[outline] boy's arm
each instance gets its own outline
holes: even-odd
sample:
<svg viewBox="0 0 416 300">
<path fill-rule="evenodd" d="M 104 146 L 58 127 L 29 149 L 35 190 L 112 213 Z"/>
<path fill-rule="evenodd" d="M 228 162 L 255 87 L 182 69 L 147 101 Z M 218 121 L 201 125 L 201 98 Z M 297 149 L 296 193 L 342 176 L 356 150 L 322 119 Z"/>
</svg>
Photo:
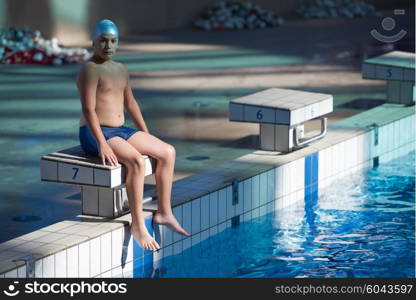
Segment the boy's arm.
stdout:
<svg viewBox="0 0 416 300">
<path fill-rule="evenodd" d="M 149 131 L 144 120 L 139 106 L 132 92 L 132 90 L 129 82 L 128 73 L 127 76 L 127 84 L 124 93 L 124 106 L 128 112 L 133 121 L 139 130 L 140 129 L 148 134 L 150 132 Z"/>
</svg>

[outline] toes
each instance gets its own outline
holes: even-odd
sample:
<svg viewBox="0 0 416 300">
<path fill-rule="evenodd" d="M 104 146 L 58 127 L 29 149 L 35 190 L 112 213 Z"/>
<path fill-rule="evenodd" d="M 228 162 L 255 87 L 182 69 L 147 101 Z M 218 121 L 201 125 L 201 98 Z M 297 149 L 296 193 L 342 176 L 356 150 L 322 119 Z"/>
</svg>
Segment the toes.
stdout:
<svg viewBox="0 0 416 300">
<path fill-rule="evenodd" d="M 151 242 L 149 242 L 148 245 L 148 250 L 153 250 L 153 246 Z"/>
<path fill-rule="evenodd" d="M 190 234 L 186 231 L 184 230 L 186 229 L 180 228 L 177 230 L 178 233 L 186 236 L 190 236 Z"/>
<path fill-rule="evenodd" d="M 144 243 L 142 248 L 146 250 L 155 251 L 159 249 L 160 248 L 157 243 L 158 242 L 153 241 L 149 241 L 149 242 Z"/>
</svg>

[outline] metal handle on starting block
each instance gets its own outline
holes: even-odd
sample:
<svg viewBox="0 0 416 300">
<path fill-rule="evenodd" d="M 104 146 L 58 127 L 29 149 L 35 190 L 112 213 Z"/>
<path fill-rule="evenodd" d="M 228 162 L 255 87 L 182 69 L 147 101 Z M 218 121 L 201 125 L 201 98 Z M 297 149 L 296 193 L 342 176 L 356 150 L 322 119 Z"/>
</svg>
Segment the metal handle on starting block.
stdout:
<svg viewBox="0 0 416 300">
<path fill-rule="evenodd" d="M 321 122 L 321 130 L 320 134 L 317 135 L 308 139 L 300 140 L 299 139 L 298 133 L 296 129 L 296 127 L 293 133 L 294 135 L 294 143 L 296 147 L 300 147 L 307 144 L 315 141 L 322 138 L 326 135 L 327 131 L 327 118 L 320 118 Z"/>
</svg>

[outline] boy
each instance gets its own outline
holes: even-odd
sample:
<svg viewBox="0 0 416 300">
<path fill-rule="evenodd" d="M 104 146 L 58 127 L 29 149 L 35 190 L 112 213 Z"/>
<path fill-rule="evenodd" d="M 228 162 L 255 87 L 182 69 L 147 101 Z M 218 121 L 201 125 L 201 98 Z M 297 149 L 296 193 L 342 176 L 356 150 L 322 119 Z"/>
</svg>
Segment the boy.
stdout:
<svg viewBox="0 0 416 300">
<path fill-rule="evenodd" d="M 127 168 L 126 181 L 126 186 L 132 219 L 132 223 L 130 229 L 133 236 L 141 247 L 147 250 L 156 250 L 160 248 L 158 244 L 149 234 L 146 229 L 142 212 L 142 205 L 145 167 L 142 155 L 149 155 L 157 160 L 155 175 L 158 200 L 158 209 L 153 218 L 153 222 L 166 225 L 174 231 L 186 236 L 190 236 L 178 223 L 172 212 L 170 201 L 174 166 L 176 153 L 174 147 L 162 141 L 149 133 L 137 103 L 133 95 L 129 82 L 129 75 L 125 66 L 111 60 L 117 49 L 119 33 L 115 24 L 109 20 L 102 20 L 95 25 L 92 36 L 94 53 L 92 57 L 81 69 L 77 77 L 77 84 L 82 105 L 79 135 L 81 146 L 86 153 L 101 157 L 103 164 L 117 165 L 119 161 Z M 123 126 L 124 122 L 124 107 L 128 111 L 138 130 Z"/>
</svg>

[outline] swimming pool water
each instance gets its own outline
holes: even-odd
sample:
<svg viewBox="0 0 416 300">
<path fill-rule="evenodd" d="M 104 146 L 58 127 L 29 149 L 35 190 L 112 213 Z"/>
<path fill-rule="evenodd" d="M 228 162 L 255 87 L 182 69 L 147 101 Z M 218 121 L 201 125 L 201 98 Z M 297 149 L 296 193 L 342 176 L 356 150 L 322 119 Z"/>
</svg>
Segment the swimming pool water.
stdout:
<svg viewBox="0 0 416 300">
<path fill-rule="evenodd" d="M 415 151 L 378 167 L 364 170 L 337 180 L 327 188 L 321 190 L 319 198 L 315 201 L 306 198 L 296 206 L 273 212 L 229 228 L 218 234 L 186 250 L 180 254 L 163 258 L 147 275 L 153 277 L 387 277 L 415 277 Z"/>
</svg>

